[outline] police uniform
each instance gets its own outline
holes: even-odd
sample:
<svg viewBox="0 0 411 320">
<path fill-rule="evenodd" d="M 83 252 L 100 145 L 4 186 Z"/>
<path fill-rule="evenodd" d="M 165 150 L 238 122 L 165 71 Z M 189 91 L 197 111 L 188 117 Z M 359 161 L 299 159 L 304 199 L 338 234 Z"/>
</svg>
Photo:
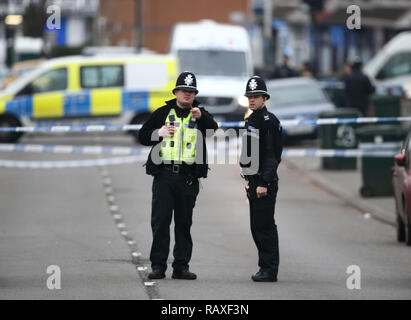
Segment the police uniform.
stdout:
<svg viewBox="0 0 411 320">
<path fill-rule="evenodd" d="M 209 113 L 204 108 L 200 108 L 201 116 L 198 120 L 191 117 L 190 108 L 182 109 L 177 104 L 177 99 L 166 101 L 166 105 L 156 110 L 139 131 L 140 144 L 153 146 L 145 166 L 147 174 L 154 176 L 152 188 L 152 206 L 151 223 L 153 239 L 150 256 L 152 271 L 149 275 L 150 280 L 164 278 L 166 269 L 170 243 L 170 227 L 172 216 L 174 211 L 175 233 L 174 260 L 172 266 L 174 271 L 172 277 L 180 279 L 195 279 L 196 275 L 188 270 L 192 252 L 192 240 L 190 232 L 192 221 L 193 210 L 199 190 L 199 178 L 206 178 L 208 170 L 206 145 L 205 140 L 207 129 L 217 130 L 217 124 Z M 184 72 L 179 75 L 173 93 L 178 89 L 197 92 L 195 75 L 190 72 Z M 173 125 L 176 130 L 172 137 L 159 137 L 158 130 L 165 124 Z M 197 108 L 199 104 L 195 99 L 192 106 Z"/>
<path fill-rule="evenodd" d="M 253 111 L 250 116 L 246 119 L 245 124 L 246 129 L 243 136 L 243 147 L 240 160 L 243 175 L 248 182 L 246 189 L 247 196 L 249 201 L 250 215 L 250 223 L 252 235 L 258 251 L 260 271 L 251 277 L 255 281 L 276 281 L 277 277 L 279 261 L 278 233 L 274 217 L 276 198 L 278 187 L 278 180 L 277 169 L 281 160 L 282 146 L 282 129 L 279 121 L 275 115 L 269 112 L 264 105 L 261 109 Z M 247 83 L 245 96 L 251 96 L 262 95 L 270 98 L 264 80 L 254 75 Z M 258 186 L 267 187 L 267 195 L 259 198 L 257 198 L 256 190 Z"/>
</svg>

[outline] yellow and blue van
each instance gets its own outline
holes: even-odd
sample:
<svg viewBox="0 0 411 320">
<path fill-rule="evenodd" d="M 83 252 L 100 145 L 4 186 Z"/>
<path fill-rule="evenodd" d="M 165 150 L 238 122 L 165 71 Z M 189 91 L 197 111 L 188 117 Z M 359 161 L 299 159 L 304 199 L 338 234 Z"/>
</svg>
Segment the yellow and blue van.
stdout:
<svg viewBox="0 0 411 320">
<path fill-rule="evenodd" d="M 164 101 L 173 98 L 172 91 L 178 74 L 178 66 L 176 58 L 170 55 L 118 55 L 116 56 L 78 56 L 50 59 L 16 80 L 0 93 L 0 127 L 64 125 L 101 124 L 123 125 L 128 124 L 139 124 L 145 121 L 151 112 L 164 105 Z M 0 142 L 13 142 L 19 139 L 21 133 L 11 132 L 0 132 Z"/>
</svg>

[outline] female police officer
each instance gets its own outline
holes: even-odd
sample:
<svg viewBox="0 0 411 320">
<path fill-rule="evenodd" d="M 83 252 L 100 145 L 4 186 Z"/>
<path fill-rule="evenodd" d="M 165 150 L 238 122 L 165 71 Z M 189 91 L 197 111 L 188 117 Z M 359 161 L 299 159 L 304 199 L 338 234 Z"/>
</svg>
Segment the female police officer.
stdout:
<svg viewBox="0 0 411 320">
<path fill-rule="evenodd" d="M 279 262 L 278 233 L 274 218 L 276 197 L 278 189 L 278 182 L 277 169 L 281 160 L 282 146 L 282 129 L 279 121 L 273 113 L 269 113 L 264 103 L 270 98 L 264 80 L 257 76 L 253 76 L 248 80 L 245 94 L 249 101 L 249 107 L 253 112 L 245 121 L 246 128 L 243 138 L 243 146 L 240 161 L 243 175 L 248 182 L 246 189 L 249 201 L 251 230 L 254 241 L 258 249 L 259 259 L 258 263 L 260 270 L 252 276 L 252 281 L 263 282 L 277 282 L 277 277 Z"/>
<path fill-rule="evenodd" d="M 173 92 L 177 98 L 166 102 L 166 105 L 156 110 L 150 117 L 139 132 L 139 140 L 144 145 L 152 145 L 153 147 L 146 164 L 146 173 L 154 176 L 152 191 L 152 211 L 151 222 L 153 239 L 150 256 L 152 271 L 149 275 L 149 279 L 160 279 L 165 277 L 170 240 L 170 226 L 173 210 L 175 225 L 175 244 L 173 253 L 174 257 L 172 278 L 194 280 L 197 276 L 188 270 L 192 252 L 192 240 L 190 232 L 192 221 L 193 210 L 199 190 L 198 178 L 206 178 L 208 169 L 205 139 L 207 129 L 217 130 L 217 124 L 206 110 L 198 107 L 198 103 L 194 98 L 198 92 L 195 75 L 190 72 L 184 72 L 179 75 Z"/>
</svg>

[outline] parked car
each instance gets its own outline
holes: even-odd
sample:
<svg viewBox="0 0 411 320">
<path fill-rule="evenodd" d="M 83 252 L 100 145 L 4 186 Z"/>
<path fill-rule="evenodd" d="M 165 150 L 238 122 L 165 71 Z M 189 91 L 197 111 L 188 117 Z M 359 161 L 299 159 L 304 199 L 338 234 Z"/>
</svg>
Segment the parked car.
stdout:
<svg viewBox="0 0 411 320">
<path fill-rule="evenodd" d="M 393 168 L 393 176 L 392 180 L 394 192 L 396 208 L 396 218 L 397 240 L 400 242 L 405 242 L 407 246 L 411 246 L 411 130 L 402 146 L 400 153 L 395 156 L 395 164 Z"/>
<path fill-rule="evenodd" d="M 336 108 L 323 91 L 320 83 L 313 79 L 301 77 L 291 78 L 275 80 L 270 80 L 266 82 L 268 91 L 271 97 L 266 104 L 268 110 L 276 115 L 279 120 L 318 119 L 320 112 L 333 110 Z M 310 138 L 316 138 L 318 133 L 318 126 L 314 124 L 306 124 L 297 126 L 283 126 L 284 141 L 295 140 Z"/>
</svg>

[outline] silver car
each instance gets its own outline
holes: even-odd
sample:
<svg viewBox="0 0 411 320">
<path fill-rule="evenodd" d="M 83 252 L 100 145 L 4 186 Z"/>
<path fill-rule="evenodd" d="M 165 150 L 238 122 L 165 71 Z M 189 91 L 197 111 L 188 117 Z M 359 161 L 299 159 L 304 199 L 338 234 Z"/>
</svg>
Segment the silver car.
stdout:
<svg viewBox="0 0 411 320">
<path fill-rule="evenodd" d="M 317 119 L 321 112 L 333 110 L 337 107 L 330 101 L 322 90 L 320 83 L 314 79 L 298 77 L 300 78 L 291 78 L 275 80 L 270 80 L 266 82 L 268 91 L 271 97 L 266 104 L 269 111 L 275 114 L 280 121 L 285 120 L 308 119 Z M 292 138 L 296 139 L 305 138 L 316 138 L 318 125 L 313 124 L 306 124 L 295 126 L 283 126 L 284 139 Z"/>
</svg>

